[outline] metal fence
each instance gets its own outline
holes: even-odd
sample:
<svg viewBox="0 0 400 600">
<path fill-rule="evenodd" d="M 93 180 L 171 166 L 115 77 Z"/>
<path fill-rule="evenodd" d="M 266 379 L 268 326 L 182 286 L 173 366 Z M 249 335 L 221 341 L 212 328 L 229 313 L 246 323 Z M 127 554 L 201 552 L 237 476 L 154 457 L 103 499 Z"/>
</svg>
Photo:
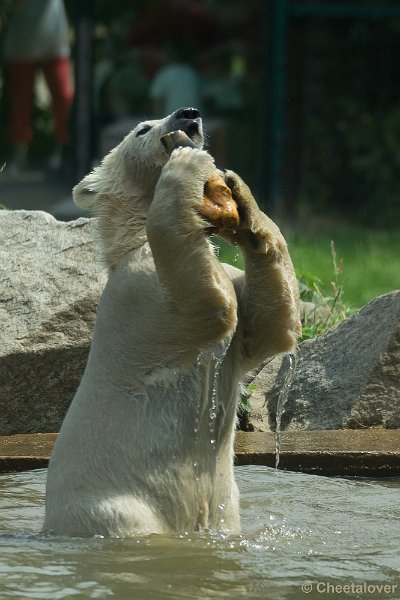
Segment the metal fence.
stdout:
<svg viewBox="0 0 400 600">
<path fill-rule="evenodd" d="M 400 223 L 398 201 L 400 186 L 398 181 L 400 142 L 400 3 L 303 2 L 276 0 L 270 4 L 268 49 L 269 53 L 269 73 L 266 80 L 268 95 L 268 128 L 266 148 L 266 183 L 270 206 L 277 210 L 295 211 L 303 204 L 323 210 L 339 209 L 366 221 L 384 224 Z"/>
</svg>

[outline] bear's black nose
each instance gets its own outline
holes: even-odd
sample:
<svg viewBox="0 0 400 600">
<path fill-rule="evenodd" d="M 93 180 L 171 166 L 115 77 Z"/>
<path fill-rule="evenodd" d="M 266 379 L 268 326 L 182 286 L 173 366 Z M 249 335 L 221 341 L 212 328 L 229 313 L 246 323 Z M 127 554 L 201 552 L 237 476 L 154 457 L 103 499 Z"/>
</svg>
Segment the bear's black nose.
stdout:
<svg viewBox="0 0 400 600">
<path fill-rule="evenodd" d="M 200 113 L 196 108 L 190 107 L 184 107 L 179 109 L 175 112 L 173 116 L 177 119 L 196 119 L 200 117 Z"/>
</svg>

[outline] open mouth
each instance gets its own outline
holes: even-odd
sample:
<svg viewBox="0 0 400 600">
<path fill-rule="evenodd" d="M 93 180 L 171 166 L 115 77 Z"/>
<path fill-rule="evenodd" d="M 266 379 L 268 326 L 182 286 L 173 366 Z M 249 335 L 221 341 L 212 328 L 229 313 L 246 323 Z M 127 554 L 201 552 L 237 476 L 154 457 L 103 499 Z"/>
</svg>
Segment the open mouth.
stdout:
<svg viewBox="0 0 400 600">
<path fill-rule="evenodd" d="M 183 131 L 192 139 L 198 135 L 200 135 L 200 125 L 199 120 L 201 121 L 200 117 L 199 119 L 191 120 L 185 120 L 185 121 L 180 128 Z"/>
<path fill-rule="evenodd" d="M 193 142 L 196 147 L 202 148 L 203 144 L 203 136 L 202 119 L 198 110 L 194 108 L 181 108 L 173 113 L 168 121 L 167 128 L 167 132 L 170 133 L 176 131 L 183 131 Z"/>
</svg>

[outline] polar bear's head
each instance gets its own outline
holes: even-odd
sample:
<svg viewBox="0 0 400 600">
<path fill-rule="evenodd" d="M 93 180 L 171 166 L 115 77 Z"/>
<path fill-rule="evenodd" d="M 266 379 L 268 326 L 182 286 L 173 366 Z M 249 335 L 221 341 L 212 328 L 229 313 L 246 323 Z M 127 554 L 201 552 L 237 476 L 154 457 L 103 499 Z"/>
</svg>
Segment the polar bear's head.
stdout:
<svg viewBox="0 0 400 600">
<path fill-rule="evenodd" d="M 98 227 L 103 246 L 106 263 L 110 269 L 115 268 L 129 251 L 143 244 L 146 239 L 145 232 L 145 224 L 148 208 L 153 198 L 155 188 L 163 166 L 168 161 L 169 155 L 161 141 L 162 136 L 173 131 L 183 130 L 198 148 L 202 148 L 203 144 L 202 120 L 198 110 L 193 108 L 182 108 L 162 119 L 145 121 L 140 123 L 103 159 L 102 163 L 83 179 L 73 190 L 74 201 L 80 207 L 98 216 Z"/>
<path fill-rule="evenodd" d="M 111 202 L 113 197 L 128 195 L 140 201 L 151 200 L 155 187 L 163 166 L 167 161 L 169 157 L 161 141 L 162 136 L 172 131 L 181 130 L 187 134 L 198 148 L 203 148 L 203 136 L 202 121 L 199 111 L 194 108 L 181 108 L 163 119 L 145 121 L 140 123 L 103 159 L 102 163 L 83 179 L 73 190 L 74 201 L 81 208 L 97 213 L 101 207 L 101 198 L 107 196 Z"/>
</svg>

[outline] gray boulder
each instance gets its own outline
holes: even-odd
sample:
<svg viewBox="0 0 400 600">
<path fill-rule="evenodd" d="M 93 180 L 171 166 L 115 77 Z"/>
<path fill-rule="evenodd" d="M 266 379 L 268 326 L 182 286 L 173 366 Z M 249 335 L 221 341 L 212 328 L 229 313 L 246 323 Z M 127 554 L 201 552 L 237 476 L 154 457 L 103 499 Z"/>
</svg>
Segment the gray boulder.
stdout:
<svg viewBox="0 0 400 600">
<path fill-rule="evenodd" d="M 283 430 L 305 430 L 380 427 L 389 428 L 400 428 L 400 291 L 394 291 L 375 299 L 350 318 L 341 323 L 337 328 L 318 338 L 300 343 L 297 353 L 294 375 L 289 387 L 281 424 Z M 263 367 L 252 382 L 253 394 L 250 400 L 251 410 L 250 420 L 258 430 L 265 431 L 275 430 L 278 399 L 289 373 L 287 358 L 279 356 Z"/>
<path fill-rule="evenodd" d="M 83 373 L 91 340 L 98 300 L 106 282 L 106 271 L 98 261 L 93 220 L 84 218 L 69 222 L 59 222 L 47 213 L 35 211 L 0 211 L 0 435 L 35 432 L 49 432 L 58 430 Z"/>
</svg>

